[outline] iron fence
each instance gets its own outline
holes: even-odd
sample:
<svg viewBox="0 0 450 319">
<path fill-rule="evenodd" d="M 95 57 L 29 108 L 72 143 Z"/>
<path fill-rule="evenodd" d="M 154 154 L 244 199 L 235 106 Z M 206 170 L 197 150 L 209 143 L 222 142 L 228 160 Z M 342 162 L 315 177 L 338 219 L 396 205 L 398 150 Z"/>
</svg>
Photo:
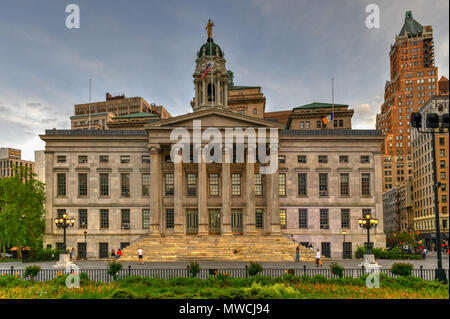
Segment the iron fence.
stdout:
<svg viewBox="0 0 450 319">
<path fill-rule="evenodd" d="M 166 280 L 179 277 L 187 277 L 191 276 L 190 272 L 188 268 L 134 268 L 130 266 L 123 269 L 118 273 L 117 277 L 122 279 L 128 276 L 137 276 L 151 278 L 158 278 Z M 260 275 L 274 278 L 284 276 L 288 274 L 299 276 L 305 276 L 312 277 L 316 275 L 320 275 L 329 278 L 338 278 L 339 276 L 333 273 L 331 268 L 304 268 L 265 268 Z M 204 268 L 197 274 L 197 278 L 204 279 L 223 274 L 230 276 L 232 278 L 243 278 L 249 276 L 246 268 L 219 268 L 215 269 L 209 268 Z M 114 278 L 108 273 L 108 269 L 80 269 L 79 272 L 87 274 L 92 281 L 100 281 L 106 283 L 114 282 Z M 64 270 L 50 269 L 41 269 L 34 280 L 40 282 L 48 281 L 69 273 Z M 431 281 L 435 279 L 435 269 L 428 269 L 421 268 L 412 270 L 412 276 L 424 279 L 424 280 Z M 357 278 L 367 273 L 367 270 L 362 268 L 346 268 L 343 273 L 343 277 L 348 277 Z M 29 279 L 24 277 L 25 269 L 16 269 L 12 268 L 5 270 L 0 270 L 0 276 L 11 275 L 23 279 Z M 379 269 L 380 273 L 397 279 L 398 276 L 391 273 L 390 269 Z M 449 278 L 449 270 L 445 269 L 446 276 Z"/>
</svg>

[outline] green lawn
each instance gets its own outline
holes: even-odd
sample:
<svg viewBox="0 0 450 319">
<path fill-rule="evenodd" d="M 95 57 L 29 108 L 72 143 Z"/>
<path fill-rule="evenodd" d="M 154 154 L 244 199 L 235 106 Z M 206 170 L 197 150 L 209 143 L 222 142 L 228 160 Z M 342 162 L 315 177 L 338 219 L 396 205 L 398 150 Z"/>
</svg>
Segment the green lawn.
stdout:
<svg viewBox="0 0 450 319">
<path fill-rule="evenodd" d="M 272 278 L 260 276 L 230 279 L 228 275 L 220 275 L 203 280 L 196 278 L 177 278 L 165 281 L 160 279 L 140 277 L 129 277 L 110 284 L 105 284 L 98 282 L 92 282 L 84 275 L 82 279 L 80 288 L 70 289 L 65 287 L 65 276 L 43 283 L 36 283 L 11 276 L 0 277 L 0 299 L 28 299 L 32 298 L 59 299 L 101 299 L 105 298 L 122 299 L 136 298 L 155 299 L 251 299 L 255 298 L 270 299 L 412 299 L 449 299 L 449 285 L 436 282 L 426 282 L 419 278 L 405 277 L 394 279 L 382 275 L 381 288 L 365 288 L 365 276 L 359 278 L 327 279 L 321 276 L 307 277 L 296 277 L 289 275 L 277 278 Z"/>
</svg>

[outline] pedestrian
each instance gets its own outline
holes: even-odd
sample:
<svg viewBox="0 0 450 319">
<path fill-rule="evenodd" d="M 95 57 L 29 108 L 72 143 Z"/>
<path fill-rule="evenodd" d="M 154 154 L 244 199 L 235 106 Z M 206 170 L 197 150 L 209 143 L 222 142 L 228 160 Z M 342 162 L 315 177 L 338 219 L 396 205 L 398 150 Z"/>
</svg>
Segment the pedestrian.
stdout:
<svg viewBox="0 0 450 319">
<path fill-rule="evenodd" d="M 309 249 L 314 250 L 313 245 L 312 247 L 312 243 L 309 243 Z"/>
<path fill-rule="evenodd" d="M 300 260 L 300 246 L 299 244 L 296 248 L 296 262 L 299 262 Z"/>
<path fill-rule="evenodd" d="M 117 258 L 115 259 L 119 259 L 120 258 L 122 254 L 121 250 L 120 248 L 117 252 L 115 257 Z"/>
<path fill-rule="evenodd" d="M 144 264 L 143 261 L 143 252 L 142 248 L 139 247 L 138 251 L 137 249 L 138 257 L 138 263 L 140 264 Z"/>
<path fill-rule="evenodd" d="M 116 255 L 116 253 L 114 249 L 112 249 L 111 254 L 111 258 L 114 258 Z"/>
<path fill-rule="evenodd" d="M 76 253 L 75 248 L 72 248 L 71 253 L 71 259 L 74 264 L 76 260 Z"/>
<path fill-rule="evenodd" d="M 320 266 L 318 265 L 322 266 L 322 263 L 320 259 L 321 257 L 320 251 L 321 250 L 317 249 L 316 256 L 316 267 Z"/>
</svg>

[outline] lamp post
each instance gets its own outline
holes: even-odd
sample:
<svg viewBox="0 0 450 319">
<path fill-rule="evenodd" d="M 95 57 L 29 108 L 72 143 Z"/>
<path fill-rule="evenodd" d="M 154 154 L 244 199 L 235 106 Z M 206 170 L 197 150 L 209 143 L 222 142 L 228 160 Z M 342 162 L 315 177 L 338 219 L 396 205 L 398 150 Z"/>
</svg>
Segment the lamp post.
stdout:
<svg viewBox="0 0 450 319">
<path fill-rule="evenodd" d="M 376 228 L 378 224 L 378 219 L 374 218 L 369 214 L 366 214 L 363 218 L 359 218 L 358 223 L 360 227 L 367 230 L 367 254 L 369 255 L 371 254 L 370 237 L 370 229 L 372 228 Z"/>
<path fill-rule="evenodd" d="M 426 127 L 432 129 L 429 131 L 421 131 L 422 125 L 422 113 L 416 112 L 411 114 L 411 126 L 417 129 L 417 131 L 423 134 L 431 134 L 432 140 L 432 149 L 431 147 L 432 155 L 433 181 L 433 185 L 435 210 L 435 218 L 436 240 L 435 244 L 437 249 L 437 267 L 435 271 L 435 278 L 443 282 L 447 282 L 446 274 L 442 267 L 441 243 L 440 228 L 439 211 L 439 207 L 438 190 L 441 185 L 437 180 L 436 156 L 435 153 L 435 129 L 439 127 L 439 115 L 436 113 L 428 113 L 426 116 Z M 442 128 L 449 128 L 449 114 L 447 113 L 442 115 Z"/>
<path fill-rule="evenodd" d="M 66 213 L 62 214 L 61 218 L 55 218 L 54 221 L 55 225 L 60 228 L 63 228 L 64 232 L 63 243 L 63 247 L 64 255 L 66 252 L 66 229 L 69 227 L 73 227 L 75 222 L 75 219 L 73 218 L 69 218 Z"/>
<path fill-rule="evenodd" d="M 344 260 L 346 256 L 345 255 L 345 241 L 346 243 L 345 239 L 346 231 L 344 231 L 342 232 L 343 236 L 343 258 Z"/>
<path fill-rule="evenodd" d="M 87 239 L 86 241 L 87 235 L 87 231 L 84 231 L 85 246 L 85 260 L 87 260 Z"/>
</svg>

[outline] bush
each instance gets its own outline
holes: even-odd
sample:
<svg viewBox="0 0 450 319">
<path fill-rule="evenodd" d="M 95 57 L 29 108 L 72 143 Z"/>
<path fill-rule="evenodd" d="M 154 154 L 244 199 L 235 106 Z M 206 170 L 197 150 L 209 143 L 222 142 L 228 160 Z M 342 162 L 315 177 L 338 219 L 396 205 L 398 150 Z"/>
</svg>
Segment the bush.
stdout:
<svg viewBox="0 0 450 319">
<path fill-rule="evenodd" d="M 135 299 L 137 298 L 136 294 L 129 290 L 121 288 L 120 288 L 116 290 L 109 296 L 109 298 L 114 299 Z"/>
<path fill-rule="evenodd" d="M 337 277 L 342 278 L 344 273 L 344 267 L 340 265 L 337 263 L 333 262 L 330 266 L 331 270 L 333 274 L 339 276 Z"/>
<path fill-rule="evenodd" d="M 25 269 L 24 275 L 25 279 L 26 277 L 30 277 L 31 280 L 35 280 L 34 279 L 40 271 L 41 270 L 40 266 L 36 265 L 30 265 L 32 266 L 27 266 Z"/>
<path fill-rule="evenodd" d="M 114 261 L 113 261 L 109 263 L 108 269 L 108 273 L 112 276 L 113 276 L 116 281 L 118 279 L 118 275 L 122 268 L 123 267 L 121 263 Z"/>
<path fill-rule="evenodd" d="M 396 263 L 392 265 L 391 269 L 391 273 L 395 275 L 403 276 L 404 277 L 411 276 L 413 268 L 413 265 L 408 263 Z"/>
<path fill-rule="evenodd" d="M 423 258 L 419 255 L 409 254 L 404 254 L 400 248 L 396 247 L 390 250 L 386 250 L 378 248 L 373 248 L 372 250 L 372 254 L 378 259 L 419 259 Z M 355 258 L 363 258 L 364 254 L 366 254 L 366 247 L 358 247 L 355 253 Z"/>
<path fill-rule="evenodd" d="M 46 249 L 39 248 L 31 255 L 29 260 L 32 261 L 43 261 L 58 260 L 60 255 L 61 251 L 56 249 L 50 249 L 46 248 Z"/>
<path fill-rule="evenodd" d="M 263 270 L 263 269 L 262 265 L 258 263 L 250 262 L 250 266 L 249 264 L 247 271 L 250 276 L 254 276 L 260 274 Z"/>
<path fill-rule="evenodd" d="M 195 261 L 193 262 L 191 262 L 189 271 L 192 276 L 192 277 L 196 277 L 200 272 L 200 265 Z"/>
<path fill-rule="evenodd" d="M 16 275 L 4 275 L 0 276 L 0 287 L 4 288 L 7 287 L 25 287 L 31 284 L 29 281 L 23 280 L 17 277 L 19 276 Z"/>
<path fill-rule="evenodd" d="M 49 281 L 51 283 L 56 284 L 54 285 L 65 287 L 66 285 L 66 281 L 69 274 L 61 275 L 63 274 L 61 274 Z M 83 272 L 82 272 L 78 275 L 80 275 L 80 285 L 86 285 L 90 283 L 90 279 L 88 274 Z"/>
</svg>

